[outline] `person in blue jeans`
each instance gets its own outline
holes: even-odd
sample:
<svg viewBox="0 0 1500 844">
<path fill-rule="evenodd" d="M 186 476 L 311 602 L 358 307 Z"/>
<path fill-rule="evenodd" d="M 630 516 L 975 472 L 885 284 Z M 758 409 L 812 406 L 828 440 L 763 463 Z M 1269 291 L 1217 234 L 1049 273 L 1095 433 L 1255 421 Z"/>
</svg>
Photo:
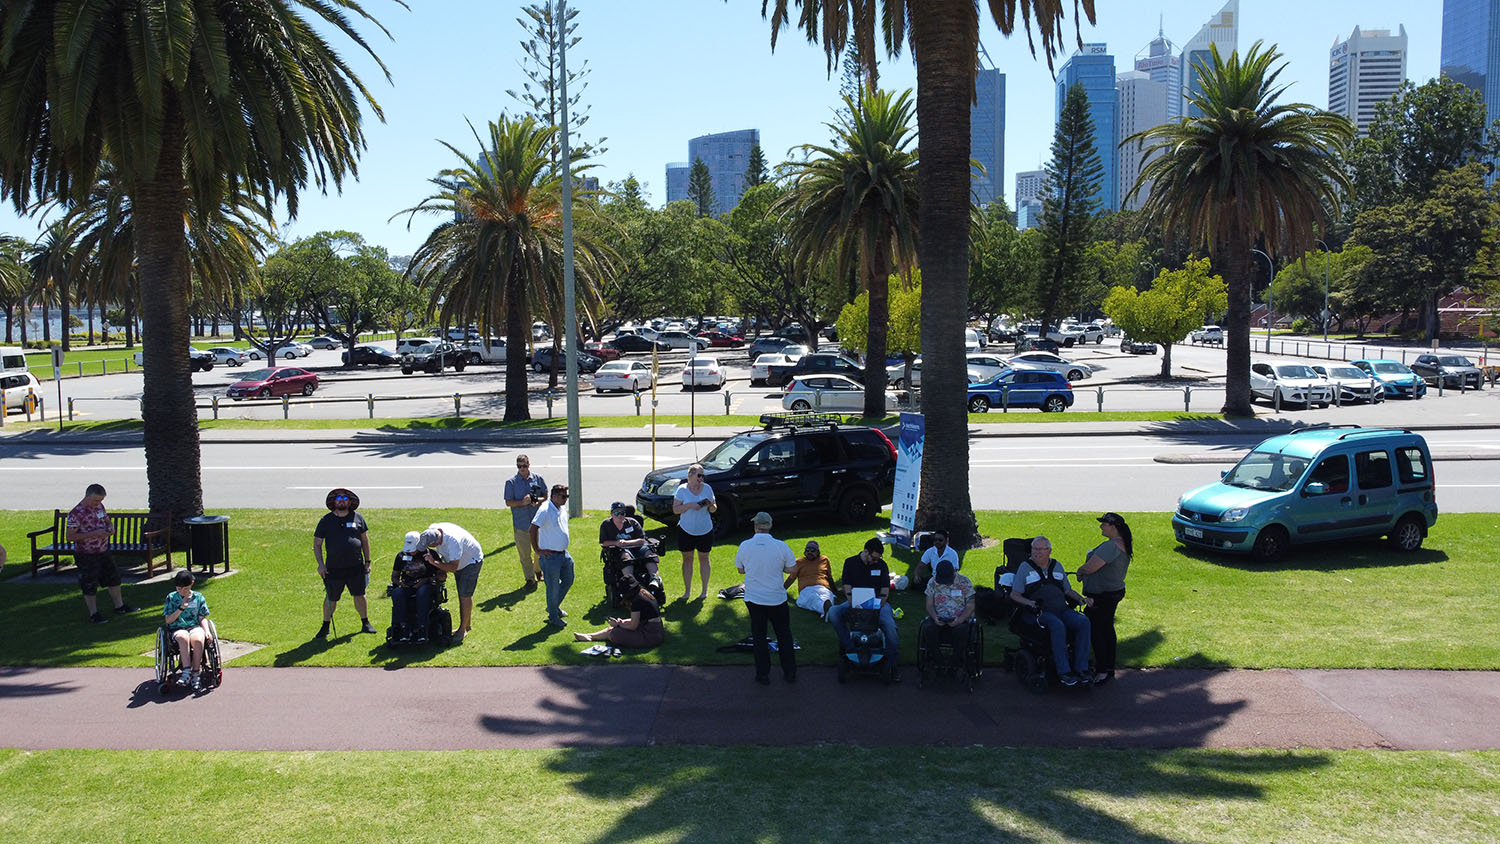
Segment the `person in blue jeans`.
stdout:
<svg viewBox="0 0 1500 844">
<path fill-rule="evenodd" d="M 1067 573 L 1058 562 L 1051 557 L 1052 545 L 1046 537 L 1038 536 L 1032 542 L 1030 559 L 1019 566 L 1014 577 L 1011 599 L 1022 606 L 1039 610 L 1039 621 L 1050 637 L 1051 650 L 1060 682 L 1065 686 L 1090 685 L 1093 679 L 1088 667 L 1092 625 L 1086 617 L 1072 609 L 1069 602 L 1092 606 L 1093 600 L 1077 593 L 1070 584 Z"/>
<path fill-rule="evenodd" d="M 574 581 L 574 562 L 568 552 L 569 538 L 568 514 L 565 507 L 570 493 L 566 485 L 559 484 L 552 487 L 547 501 L 538 508 L 530 526 L 530 541 L 537 555 L 543 575 L 547 606 L 547 624 L 560 628 L 566 626 L 567 612 L 560 607 Z"/>
<path fill-rule="evenodd" d="M 879 623 L 885 642 L 884 656 L 895 664 L 898 651 L 898 636 L 894 614 L 889 602 L 890 572 L 883 558 L 883 545 L 878 538 L 870 538 L 859 554 L 846 559 L 842 572 L 842 588 L 847 600 L 830 608 L 828 618 L 836 633 L 841 649 L 848 651 L 850 640 L 846 616 L 852 605 L 852 590 L 857 587 L 872 588 L 880 601 Z M 893 673 L 893 682 L 900 682 L 899 674 Z"/>
</svg>

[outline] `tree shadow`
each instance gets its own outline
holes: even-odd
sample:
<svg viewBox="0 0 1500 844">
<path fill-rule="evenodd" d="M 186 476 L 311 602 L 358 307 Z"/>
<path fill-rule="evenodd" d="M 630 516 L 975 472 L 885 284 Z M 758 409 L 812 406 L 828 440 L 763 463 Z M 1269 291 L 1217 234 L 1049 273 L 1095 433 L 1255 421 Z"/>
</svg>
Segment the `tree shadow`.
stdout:
<svg viewBox="0 0 1500 844">
<path fill-rule="evenodd" d="M 1326 422 L 1308 422 L 1280 417 L 1272 419 L 1257 417 L 1252 419 L 1223 419 L 1169 420 L 1144 423 L 1143 434 L 1182 443 L 1201 444 L 1217 449 L 1230 450 L 1248 448 L 1268 437 L 1296 431 L 1334 427 Z M 1223 441 L 1238 438 L 1238 443 Z"/>
<path fill-rule="evenodd" d="M 33 669 L 22 667 L 0 667 L 0 698 L 37 697 L 72 693 L 78 688 L 75 684 L 63 682 L 29 682 L 25 679 L 33 673 Z"/>
</svg>

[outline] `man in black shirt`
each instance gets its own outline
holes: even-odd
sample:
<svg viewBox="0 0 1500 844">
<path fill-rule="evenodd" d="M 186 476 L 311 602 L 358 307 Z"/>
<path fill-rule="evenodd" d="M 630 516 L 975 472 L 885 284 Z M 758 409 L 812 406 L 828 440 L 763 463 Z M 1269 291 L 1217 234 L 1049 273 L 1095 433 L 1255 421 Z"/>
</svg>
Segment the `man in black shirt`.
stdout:
<svg viewBox="0 0 1500 844">
<path fill-rule="evenodd" d="M 323 623 L 315 637 L 327 638 L 334 608 L 346 588 L 353 598 L 362 623 L 361 633 L 377 633 L 369 621 L 365 593 L 371 566 L 371 550 L 365 521 L 356 511 L 359 504 L 359 498 L 348 489 L 338 488 L 328 494 L 326 504 L 330 512 L 321 519 L 316 527 L 313 551 L 319 576 L 325 581 L 325 599 L 323 606 Z"/>
<path fill-rule="evenodd" d="M 885 640 L 885 657 L 894 662 L 897 656 L 898 638 L 894 615 L 888 600 L 890 585 L 890 571 L 883 558 L 883 545 L 878 538 L 870 538 L 859 554 L 846 559 L 841 578 L 846 601 L 831 608 L 827 616 L 835 631 L 841 648 L 847 650 L 850 644 L 846 615 L 852 605 L 852 589 L 860 587 L 873 589 L 879 603 L 879 624 Z"/>
<path fill-rule="evenodd" d="M 639 521 L 629 516 L 626 504 L 616 501 L 611 508 L 611 516 L 601 523 L 599 541 L 602 547 L 619 549 L 623 563 L 621 570 L 625 576 L 634 576 L 636 562 L 643 563 L 653 578 L 657 573 L 657 557 Z M 644 575 L 641 580 L 646 583 Z"/>
</svg>

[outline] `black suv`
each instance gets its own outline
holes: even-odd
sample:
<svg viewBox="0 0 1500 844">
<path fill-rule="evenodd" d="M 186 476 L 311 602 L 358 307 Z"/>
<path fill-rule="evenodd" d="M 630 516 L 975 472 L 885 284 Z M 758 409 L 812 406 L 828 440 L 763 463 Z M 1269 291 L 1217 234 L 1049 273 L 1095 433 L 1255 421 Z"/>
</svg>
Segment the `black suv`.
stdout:
<svg viewBox="0 0 1500 844">
<path fill-rule="evenodd" d="M 878 428 L 841 424 L 836 416 L 790 413 L 761 416 L 762 428 L 738 434 L 719 444 L 699 461 L 705 467 L 705 480 L 713 489 L 719 506 L 714 518 L 716 537 L 725 537 L 760 511 L 771 513 L 835 512 L 846 524 L 870 522 L 892 500 L 896 462 L 896 448 Z M 674 525 L 678 517 L 672 513 L 673 494 L 686 479 L 689 466 L 685 464 L 648 473 L 636 497 L 637 510 L 661 522 Z"/>
<path fill-rule="evenodd" d="M 858 364 L 838 354 L 830 353 L 812 353 L 801 357 L 790 365 L 773 365 L 768 368 L 766 384 L 772 387 L 783 387 L 799 376 L 836 374 L 844 375 L 862 383 L 864 369 Z"/>
<path fill-rule="evenodd" d="M 445 367 L 450 367 L 459 372 L 463 372 L 469 361 L 469 353 L 447 341 L 443 342 L 424 344 L 401 358 L 401 368 L 403 373 L 408 375 L 418 370 L 439 374 Z"/>
</svg>

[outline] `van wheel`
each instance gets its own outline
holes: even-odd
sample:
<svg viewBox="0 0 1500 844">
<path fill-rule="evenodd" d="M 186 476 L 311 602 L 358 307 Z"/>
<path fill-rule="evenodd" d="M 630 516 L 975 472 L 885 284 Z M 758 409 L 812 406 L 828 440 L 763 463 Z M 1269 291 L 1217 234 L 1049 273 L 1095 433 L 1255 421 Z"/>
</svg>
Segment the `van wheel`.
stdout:
<svg viewBox="0 0 1500 844">
<path fill-rule="evenodd" d="M 1278 525 L 1271 525 L 1261 530 L 1257 536 L 1252 551 L 1253 558 L 1258 562 L 1269 563 L 1277 562 L 1285 557 L 1289 543 L 1289 536 L 1285 528 Z"/>
<path fill-rule="evenodd" d="M 879 505 L 873 493 L 865 488 L 858 488 L 847 491 L 841 498 L 838 505 L 838 512 L 841 519 L 847 524 L 856 525 L 871 521 L 879 511 Z"/>
<path fill-rule="evenodd" d="M 1424 536 L 1424 527 L 1421 521 L 1417 516 L 1409 514 L 1399 520 L 1387 538 L 1391 547 L 1397 550 L 1410 553 L 1419 550 L 1422 544 Z"/>
</svg>

